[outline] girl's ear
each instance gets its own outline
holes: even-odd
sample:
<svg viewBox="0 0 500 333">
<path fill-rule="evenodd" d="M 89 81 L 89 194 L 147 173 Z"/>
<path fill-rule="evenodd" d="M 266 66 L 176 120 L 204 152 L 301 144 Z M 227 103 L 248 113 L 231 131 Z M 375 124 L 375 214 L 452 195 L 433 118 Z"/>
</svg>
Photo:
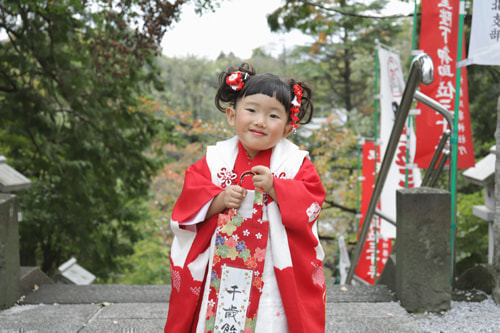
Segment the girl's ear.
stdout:
<svg viewBox="0 0 500 333">
<path fill-rule="evenodd" d="M 285 138 L 292 132 L 293 128 L 292 124 L 290 123 L 285 126 L 283 134 L 283 138 Z"/>
<path fill-rule="evenodd" d="M 229 106 L 226 110 L 226 114 L 228 123 L 230 126 L 234 127 L 235 123 L 235 112 L 234 108 L 230 107 Z"/>
</svg>

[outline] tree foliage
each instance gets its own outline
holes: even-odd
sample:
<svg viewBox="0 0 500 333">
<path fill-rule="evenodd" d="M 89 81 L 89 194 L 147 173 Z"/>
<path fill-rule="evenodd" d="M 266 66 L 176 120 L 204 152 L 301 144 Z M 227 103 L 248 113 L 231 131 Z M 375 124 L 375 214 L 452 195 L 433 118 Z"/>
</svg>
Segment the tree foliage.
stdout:
<svg viewBox="0 0 500 333">
<path fill-rule="evenodd" d="M 374 55 L 377 40 L 388 45 L 397 36 L 399 41 L 395 47 L 399 46 L 409 51 L 408 20 L 380 16 L 380 12 L 388 2 L 383 0 L 366 2 L 343 0 L 335 0 L 323 2 L 296 0 L 289 0 L 268 17 L 268 23 L 272 31 L 297 29 L 316 38 L 316 42 L 309 46 L 298 47 L 291 54 L 287 71 L 303 77 L 314 84 L 315 102 L 317 109 L 317 116 L 332 117 L 337 111 L 348 110 L 348 121 L 346 125 L 339 125 L 338 121 L 328 121 L 309 144 L 310 150 L 322 165 L 322 174 L 329 189 L 325 207 L 331 208 L 331 221 L 335 221 L 336 231 L 343 234 L 356 231 L 356 165 L 358 156 L 356 142 L 358 137 L 374 137 L 373 118 L 375 86 L 374 82 L 375 72 Z M 403 52 L 403 61 L 410 55 Z"/>
<path fill-rule="evenodd" d="M 322 88 L 319 92 L 326 102 L 333 106 L 351 111 L 355 109 L 359 110 L 371 103 L 371 97 L 366 96 L 367 82 L 366 77 L 373 76 L 373 67 L 361 66 L 360 60 L 364 57 L 368 56 L 373 59 L 375 40 L 385 43 L 401 31 L 401 23 L 393 19 L 380 19 L 372 14 L 378 14 L 387 1 L 383 0 L 372 1 L 368 3 L 364 2 L 345 0 L 334 0 L 318 2 L 297 0 L 287 0 L 284 6 L 280 7 L 268 17 L 268 23 L 272 31 L 297 29 L 316 38 L 316 42 L 310 48 L 303 50 L 308 52 L 312 61 L 316 64 L 315 72 L 311 72 L 311 79 L 322 84 Z"/>
<path fill-rule="evenodd" d="M 104 281 L 116 283 L 169 283 L 168 250 L 173 237 L 167 221 L 181 189 L 184 169 L 204 155 L 206 145 L 230 137 L 224 116 L 213 107 L 218 72 L 243 61 L 230 54 L 221 54 L 216 61 L 195 58 L 173 59 L 159 57 L 159 41 L 170 25 L 180 18 L 180 8 L 189 1 L 136 0 L 124 1 L 101 0 L 87 1 L 65 0 L 53 1 L 9 0 L 0 3 L 0 30 L 7 38 L 0 45 L 0 153 L 8 158 L 9 163 L 34 181 L 31 189 L 20 193 L 22 265 L 38 265 L 49 274 L 72 255 Z M 356 238 L 356 138 L 373 136 L 372 116 L 375 38 L 400 50 L 403 62 L 409 62 L 409 20 L 381 19 L 373 18 L 386 1 L 361 2 L 342 0 L 317 2 L 288 0 L 268 18 L 272 30 L 298 29 L 317 38 L 316 43 L 298 48 L 275 58 L 258 48 L 248 60 L 261 72 L 271 72 L 283 77 L 293 76 L 314 84 L 316 115 L 325 117 L 322 127 L 310 136 L 294 135 L 290 139 L 310 152 L 328 194 L 319 227 L 327 253 L 325 267 L 335 270 L 335 237 L 342 233 L 349 241 Z M 490 122 L 498 93 L 498 69 L 473 65 L 469 70 L 470 108 L 476 155 L 481 158 L 494 142 L 494 122 Z M 470 213 L 472 204 L 481 201 L 477 189 L 460 184 L 457 248 L 459 259 L 485 260 L 484 229 Z M 219 0 L 194 0 L 200 13 L 217 7 Z M 350 109 L 348 126 L 339 124 L 332 110 Z"/>
<path fill-rule="evenodd" d="M 20 225 L 21 242 L 21 261 L 23 265 L 38 265 L 49 274 L 53 274 L 57 266 L 73 256 L 94 273 L 103 277 L 116 267 L 115 255 L 131 252 L 132 244 L 141 235 L 134 229 L 134 223 L 144 218 L 145 212 L 138 203 L 146 198 L 149 187 L 149 179 L 157 167 L 153 158 L 147 154 L 159 125 L 153 113 L 139 112 L 140 98 L 148 86 L 161 87 L 153 61 L 155 55 L 160 54 L 159 44 L 168 26 L 178 18 L 180 8 L 186 1 L 139 0 L 125 1 L 99 0 L 92 1 L 62 0 L 47 1 L 29 0 L 9 0 L 0 3 L 0 31 L 6 38 L 0 46 L 0 153 L 8 158 L 9 163 L 33 181 L 31 189 L 19 195 L 20 209 L 23 213 L 23 221 Z M 212 6 L 216 1 L 196 0 L 199 11 Z"/>
<path fill-rule="evenodd" d="M 153 143 L 153 150 L 162 165 L 152 180 L 150 186 L 151 195 L 147 207 L 150 212 L 149 219 L 137 227 L 145 238 L 134 245 L 134 253 L 122 255 L 118 259 L 123 268 L 112 273 L 107 282 L 111 283 L 134 284 L 159 284 L 170 283 L 170 275 L 168 261 L 169 250 L 173 239 L 173 234 L 169 225 L 169 219 L 174 205 L 182 189 L 185 170 L 192 164 L 203 157 L 207 145 L 230 137 L 234 134 L 229 129 L 224 115 L 220 113 L 209 120 L 199 120 L 192 111 L 175 110 L 170 108 L 170 99 L 153 99 L 144 101 L 143 112 L 154 112 L 159 120 L 166 124 L 156 137 Z M 185 59 L 164 59 L 161 63 L 165 65 L 162 77 L 167 77 L 177 69 L 169 64 L 175 64 L 181 68 L 186 69 L 186 78 L 197 81 L 195 74 L 199 66 L 185 66 L 194 62 L 204 63 L 204 67 L 212 67 L 214 63 L 201 59 L 189 58 Z M 213 102 L 213 96 L 205 93 L 200 107 Z M 185 94 L 180 94 L 177 102 L 181 104 L 191 99 Z M 209 110 L 201 108 L 199 114 L 207 114 Z M 190 81 L 176 83 L 189 86 Z M 208 75 L 217 73 L 208 71 Z"/>
<path fill-rule="evenodd" d="M 167 132 L 173 135 L 163 139 L 160 133 L 154 143 L 154 150 L 164 164 L 151 184 L 152 198 L 149 208 L 153 216 L 142 229 L 149 236 L 149 242 L 140 242 L 136 244 L 134 254 L 120 258 L 126 269 L 113 275 L 109 282 L 117 283 L 143 283 L 148 275 L 155 284 L 161 276 L 168 282 L 168 275 L 165 275 L 166 259 L 163 255 L 158 255 L 158 244 L 163 243 L 168 249 L 173 237 L 168 225 L 168 218 L 181 191 L 185 169 L 205 154 L 206 146 L 233 136 L 234 132 L 227 124 L 224 114 L 218 112 L 214 115 L 214 106 L 215 85 L 219 71 L 243 62 L 231 56 L 222 55 L 215 61 L 190 57 L 179 59 L 161 58 L 162 78 L 170 89 L 180 93 L 170 95 L 176 99 L 173 104 L 169 98 L 152 98 L 144 103 L 144 112 L 153 112 L 172 128 Z M 356 142 L 355 134 L 341 126 L 335 117 L 327 117 L 324 126 L 312 135 L 307 135 L 307 131 L 301 127 L 296 135 L 288 136 L 293 142 L 310 151 L 311 157 L 321 176 L 328 195 L 320 225 L 320 235 L 329 255 L 325 262 L 327 269 L 327 276 L 331 277 L 335 268 L 335 237 L 338 233 L 354 233 L 356 191 L 352 191 L 356 176 L 356 158 L 352 159 L 353 146 Z M 261 65 L 255 69 L 259 72 L 271 71 L 281 76 L 296 75 L 287 67 L 282 70 L 278 67 L 282 60 L 272 58 L 259 49 L 247 62 Z M 201 86 L 205 89 L 196 116 L 193 110 L 173 109 L 172 105 L 183 105 L 191 100 L 190 94 L 182 93 L 183 88 Z M 200 68 L 211 69 L 206 75 L 196 76 Z M 181 73 L 184 80 L 173 79 Z M 200 119 L 205 115 L 213 114 L 209 119 Z M 142 262 L 147 257 L 149 262 Z"/>
<path fill-rule="evenodd" d="M 149 207 L 154 217 L 142 228 L 149 242 L 145 240 L 135 244 L 135 254 L 121 258 L 127 269 L 114 275 L 110 282 L 117 283 L 160 283 L 169 282 L 165 256 L 173 237 L 168 225 L 168 217 L 181 190 L 184 171 L 188 166 L 203 156 L 206 145 L 229 137 L 234 134 L 228 128 L 223 114 L 215 114 L 208 120 L 199 119 L 203 115 L 213 114 L 213 92 L 209 80 L 214 79 L 219 70 L 243 61 L 230 55 L 221 55 L 215 62 L 204 59 L 188 58 L 162 59 L 162 80 L 174 75 L 177 68 L 182 68 L 186 78 L 203 81 L 203 86 L 208 87 L 198 110 L 198 118 L 190 111 L 172 109 L 169 98 L 152 99 L 144 102 L 144 112 L 153 112 L 168 124 L 166 139 L 159 135 L 155 141 L 154 146 L 164 164 L 153 181 L 152 186 L 153 197 Z M 326 251 L 325 266 L 325 274 L 329 282 L 336 268 L 336 242 L 338 235 L 343 235 L 349 243 L 356 242 L 357 220 L 355 213 L 357 206 L 357 157 L 357 141 L 360 132 L 367 132 L 374 120 L 359 113 L 352 113 L 348 126 L 342 123 L 329 108 L 323 108 L 324 102 L 320 100 L 315 103 L 316 115 L 325 118 L 322 127 L 309 135 L 303 135 L 303 127 L 299 128 L 298 134 L 289 136 L 291 140 L 308 151 L 319 172 L 327 193 L 327 196 L 319 224 L 321 241 Z M 481 192 L 475 193 L 477 189 L 471 188 L 467 194 L 459 193 L 457 253 L 458 258 L 470 263 L 484 260 L 485 252 L 485 230 L 471 214 L 472 204 L 477 204 L 481 199 Z M 268 56 L 259 49 L 249 61 L 253 64 L 260 64 L 256 68 L 258 72 L 267 71 L 276 72 L 283 76 L 299 77 L 307 80 L 318 64 L 301 57 L 288 56 L 286 62 Z M 180 93 L 175 95 L 176 101 L 180 106 L 190 100 L 189 93 L 182 93 L 183 89 L 177 88 L 193 86 L 188 81 L 171 80 L 168 87 Z M 215 71 L 208 75 L 203 75 L 198 78 L 194 74 L 200 67 Z M 444 180 L 440 187 L 447 188 L 449 180 Z M 351 122 L 356 122 L 361 130 L 357 132 Z M 286 63 L 286 67 L 277 66 Z M 165 244 L 166 248 L 157 244 Z M 470 243 L 471 239 L 478 240 Z"/>
</svg>

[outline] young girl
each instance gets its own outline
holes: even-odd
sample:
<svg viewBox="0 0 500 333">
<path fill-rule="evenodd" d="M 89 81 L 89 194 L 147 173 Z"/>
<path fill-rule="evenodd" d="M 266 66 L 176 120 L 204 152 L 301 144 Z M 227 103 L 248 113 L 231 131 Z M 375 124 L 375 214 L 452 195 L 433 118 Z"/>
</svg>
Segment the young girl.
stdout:
<svg viewBox="0 0 500 333">
<path fill-rule="evenodd" d="M 219 88 L 215 98 L 216 107 L 226 114 L 228 123 L 235 129 L 236 137 L 208 147 L 205 157 L 186 170 L 184 188 L 172 212 L 171 225 L 175 235 L 171 250 L 171 269 L 172 289 L 165 332 L 321 332 L 325 331 L 325 310 L 326 292 L 322 264 L 324 253 L 318 238 L 317 221 L 325 195 L 319 176 L 306 151 L 301 150 L 285 138 L 300 124 L 309 122 L 313 112 L 310 88 L 304 83 L 291 80 L 286 81 L 272 74 L 255 74 L 252 65 L 243 64 L 238 68 L 231 68 L 219 76 Z"/>
</svg>

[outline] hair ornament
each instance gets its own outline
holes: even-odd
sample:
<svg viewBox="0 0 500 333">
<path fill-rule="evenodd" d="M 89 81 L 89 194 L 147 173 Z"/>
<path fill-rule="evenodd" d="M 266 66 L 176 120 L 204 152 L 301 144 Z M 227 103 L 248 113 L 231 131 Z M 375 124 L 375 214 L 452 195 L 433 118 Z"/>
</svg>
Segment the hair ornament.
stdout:
<svg viewBox="0 0 500 333">
<path fill-rule="evenodd" d="M 244 72 L 237 71 L 232 73 L 226 78 L 226 82 L 234 91 L 238 91 L 242 89 L 244 85 L 244 81 L 248 78 L 249 74 L 245 72 Z"/>
<path fill-rule="evenodd" d="M 300 120 L 298 116 L 299 112 L 300 112 L 300 108 L 302 101 L 302 88 L 299 84 L 295 84 L 293 87 L 293 91 L 294 97 L 291 103 L 292 104 L 290 117 L 291 119 L 291 123 L 293 127 L 293 132 L 295 133 L 298 126 L 298 121 Z"/>
</svg>

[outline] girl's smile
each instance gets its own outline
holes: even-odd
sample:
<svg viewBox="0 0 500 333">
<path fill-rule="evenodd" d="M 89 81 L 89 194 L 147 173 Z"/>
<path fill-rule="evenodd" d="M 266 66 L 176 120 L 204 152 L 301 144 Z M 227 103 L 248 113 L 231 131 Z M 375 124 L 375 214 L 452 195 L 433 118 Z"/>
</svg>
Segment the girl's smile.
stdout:
<svg viewBox="0 0 500 333">
<path fill-rule="evenodd" d="M 292 127 L 288 122 L 288 114 L 282 104 L 274 97 L 270 97 L 264 94 L 254 94 L 256 95 L 245 96 L 238 100 L 235 108 L 227 108 L 226 113 L 229 125 L 233 126 L 239 139 L 251 158 L 254 158 L 258 152 L 272 148 L 283 138 L 284 138 L 291 132 Z"/>
<path fill-rule="evenodd" d="M 266 134 L 262 132 L 257 130 L 251 130 L 252 133 L 258 136 L 263 136 Z"/>
</svg>

